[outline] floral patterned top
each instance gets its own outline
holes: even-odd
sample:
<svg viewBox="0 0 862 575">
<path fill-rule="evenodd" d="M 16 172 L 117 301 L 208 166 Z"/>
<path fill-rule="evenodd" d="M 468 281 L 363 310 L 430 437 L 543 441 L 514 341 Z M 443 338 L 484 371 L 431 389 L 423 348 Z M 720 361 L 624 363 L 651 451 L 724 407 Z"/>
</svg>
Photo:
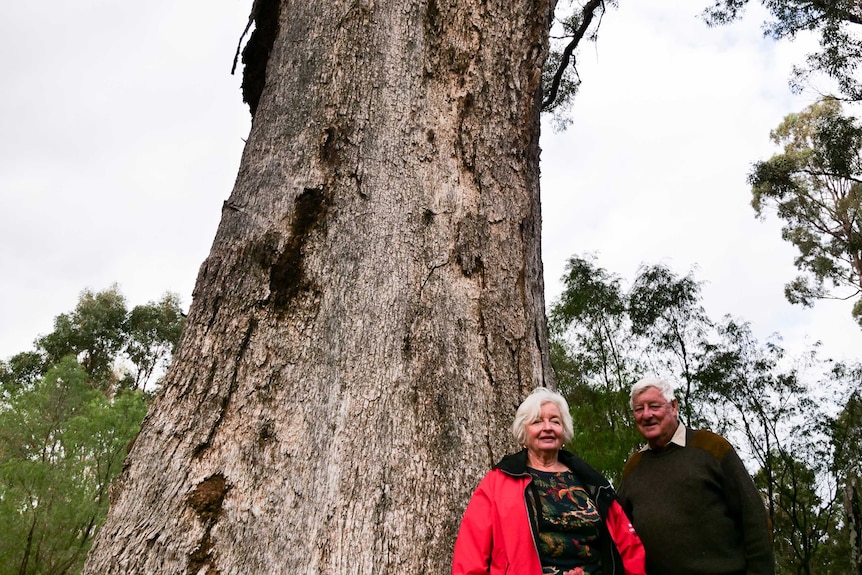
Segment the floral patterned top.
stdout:
<svg viewBox="0 0 862 575">
<path fill-rule="evenodd" d="M 598 575 L 602 574 L 600 553 L 601 519 L 599 512 L 575 474 L 569 471 L 559 472 L 548 472 L 527 468 L 533 480 L 528 490 L 531 509 L 538 525 L 539 538 L 536 542 L 544 575 Z"/>
</svg>

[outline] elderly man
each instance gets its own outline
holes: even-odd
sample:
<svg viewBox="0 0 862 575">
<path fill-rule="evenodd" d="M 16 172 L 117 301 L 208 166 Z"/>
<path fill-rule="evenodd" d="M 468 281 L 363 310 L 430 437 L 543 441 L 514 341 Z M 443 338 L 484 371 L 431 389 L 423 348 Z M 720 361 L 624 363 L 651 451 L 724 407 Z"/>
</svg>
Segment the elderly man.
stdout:
<svg viewBox="0 0 862 575">
<path fill-rule="evenodd" d="M 709 431 L 688 429 L 678 420 L 678 403 L 670 383 L 656 378 L 645 378 L 634 384 L 631 390 L 631 403 L 638 430 L 648 444 L 630 457 L 625 467 L 618 495 L 644 545 L 648 575 L 773 575 L 774 571 L 771 534 L 764 504 L 756 487 L 736 452 L 726 439 Z"/>
</svg>

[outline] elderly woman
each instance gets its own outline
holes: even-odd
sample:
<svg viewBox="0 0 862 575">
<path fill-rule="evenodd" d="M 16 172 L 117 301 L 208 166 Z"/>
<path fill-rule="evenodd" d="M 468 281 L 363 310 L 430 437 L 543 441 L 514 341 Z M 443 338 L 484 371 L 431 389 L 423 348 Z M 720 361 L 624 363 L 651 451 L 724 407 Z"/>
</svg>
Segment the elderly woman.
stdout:
<svg viewBox="0 0 862 575">
<path fill-rule="evenodd" d="M 578 457 L 561 449 L 573 436 L 572 422 L 567 403 L 561 395 L 544 388 L 537 388 L 518 408 L 512 428 L 515 438 L 525 449 L 505 457 L 480 481 L 465 511 L 455 545 L 452 575 L 492 574 L 537 575 L 645 575 L 643 549 L 608 480 Z"/>
</svg>

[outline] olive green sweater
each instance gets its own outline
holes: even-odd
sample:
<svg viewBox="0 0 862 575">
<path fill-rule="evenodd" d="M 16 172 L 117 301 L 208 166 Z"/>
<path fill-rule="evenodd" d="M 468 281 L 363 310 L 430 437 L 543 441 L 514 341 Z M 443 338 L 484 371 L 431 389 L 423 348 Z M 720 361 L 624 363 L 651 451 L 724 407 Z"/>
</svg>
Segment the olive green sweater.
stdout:
<svg viewBox="0 0 862 575">
<path fill-rule="evenodd" d="M 686 447 L 671 443 L 662 450 L 643 450 L 632 455 L 626 464 L 618 495 L 645 547 L 648 575 L 774 575 L 771 533 L 763 501 L 749 474 L 731 445 L 722 437 L 709 431 L 688 429 L 686 433 Z"/>
</svg>

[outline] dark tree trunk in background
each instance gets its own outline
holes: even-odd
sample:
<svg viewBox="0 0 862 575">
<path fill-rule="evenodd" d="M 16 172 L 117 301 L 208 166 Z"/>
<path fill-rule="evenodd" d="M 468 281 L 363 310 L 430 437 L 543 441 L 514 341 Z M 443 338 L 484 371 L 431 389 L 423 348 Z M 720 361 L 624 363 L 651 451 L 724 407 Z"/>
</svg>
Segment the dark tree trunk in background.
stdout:
<svg viewBox="0 0 862 575">
<path fill-rule="evenodd" d="M 110 512 L 90 554 L 84 573 L 353 574 L 447 574 L 453 541 L 464 505 L 480 477 L 512 444 L 508 430 L 517 404 L 532 387 L 547 383 L 549 372 L 541 264 L 538 154 L 540 79 L 553 0 L 357 0 L 325 3 L 263 0 L 258 13 L 258 35 L 244 55 L 247 67 L 265 58 L 265 83 L 246 82 L 246 100 L 256 104 L 252 130 L 209 257 L 202 265 L 183 337 L 162 390 L 146 420 L 113 494 Z"/>
<path fill-rule="evenodd" d="M 848 530 L 850 537 L 851 561 L 853 572 L 857 575 L 862 575 L 862 501 L 860 501 L 860 482 L 858 476 L 851 476 L 847 481 L 845 488 L 845 514 L 848 526 Z"/>
</svg>

